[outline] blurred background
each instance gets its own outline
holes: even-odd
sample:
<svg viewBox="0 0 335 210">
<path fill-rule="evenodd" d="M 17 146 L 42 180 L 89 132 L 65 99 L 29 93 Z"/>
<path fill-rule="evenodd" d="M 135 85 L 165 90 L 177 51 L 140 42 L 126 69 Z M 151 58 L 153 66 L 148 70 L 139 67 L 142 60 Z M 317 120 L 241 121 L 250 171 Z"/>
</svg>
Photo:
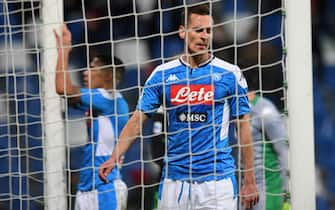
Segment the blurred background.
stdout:
<svg viewBox="0 0 335 210">
<path fill-rule="evenodd" d="M 0 187 L 0 209 L 39 209 L 43 209 L 43 146 L 42 137 L 40 65 L 41 61 L 41 46 L 39 10 L 41 6 L 37 1 L 14 2 L 0 2 Z M 155 66 L 176 57 L 183 52 L 183 43 L 178 37 L 178 27 L 180 23 L 180 14 L 185 5 L 201 1 L 167 0 L 98 0 L 94 1 L 66 0 L 64 4 L 64 19 L 72 33 L 73 47 L 70 62 L 71 75 L 78 86 L 82 84 L 81 72 L 87 68 L 90 57 L 100 53 L 115 54 L 125 62 L 126 72 L 125 79 L 118 88 L 128 101 L 130 110 L 134 111 L 140 90 L 139 86 L 143 85 Z M 226 0 L 211 2 L 214 21 L 212 51 L 217 57 L 239 65 L 245 75 L 259 75 L 260 91 L 267 97 L 271 99 L 282 112 L 286 112 L 284 81 L 285 70 L 284 66 L 285 54 L 283 21 L 285 17 L 282 8 L 281 0 L 264 1 L 256 0 Z M 335 9 L 335 0 L 311 0 L 312 9 L 313 85 L 314 103 L 315 151 L 317 187 L 317 210 L 335 210 L 335 149 L 335 86 Z M 141 209 L 141 202 L 145 202 L 145 209 L 152 209 L 157 185 L 150 185 L 159 182 L 161 160 L 151 161 L 157 154 L 162 154 L 152 142 L 162 141 L 161 136 L 155 135 L 155 119 L 151 119 L 145 127 L 143 133 L 146 137 L 135 143 L 126 155 L 125 164 L 121 172 L 129 188 L 128 209 Z M 69 199 L 72 205 L 76 189 L 81 150 L 87 136 L 82 131 L 86 123 L 81 119 L 85 114 L 68 107 L 64 112 L 67 122 L 66 135 L 71 138 L 67 143 L 67 157 L 68 163 L 67 174 L 69 178 Z M 149 160 L 142 164 L 138 160 Z M 234 16 L 238 21 L 233 21 Z"/>
</svg>

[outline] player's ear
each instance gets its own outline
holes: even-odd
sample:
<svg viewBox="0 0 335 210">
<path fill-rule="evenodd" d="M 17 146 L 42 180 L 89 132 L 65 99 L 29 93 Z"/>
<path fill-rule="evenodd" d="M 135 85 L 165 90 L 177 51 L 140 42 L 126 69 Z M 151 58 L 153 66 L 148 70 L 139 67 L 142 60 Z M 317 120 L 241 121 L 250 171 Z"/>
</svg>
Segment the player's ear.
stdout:
<svg viewBox="0 0 335 210">
<path fill-rule="evenodd" d="M 179 28 L 179 35 L 180 39 L 185 39 L 186 34 L 186 30 L 184 26 L 182 25 L 180 25 Z"/>
</svg>

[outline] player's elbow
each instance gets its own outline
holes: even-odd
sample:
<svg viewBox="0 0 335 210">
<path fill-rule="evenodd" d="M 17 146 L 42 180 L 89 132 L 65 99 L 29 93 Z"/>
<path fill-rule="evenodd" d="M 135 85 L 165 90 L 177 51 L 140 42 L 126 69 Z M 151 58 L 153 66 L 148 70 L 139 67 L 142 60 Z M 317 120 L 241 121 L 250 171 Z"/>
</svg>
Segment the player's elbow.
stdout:
<svg viewBox="0 0 335 210">
<path fill-rule="evenodd" d="M 245 115 L 240 116 L 235 122 L 237 126 L 241 128 L 242 129 L 246 129 L 244 128 L 249 129 L 250 127 L 250 118 L 249 114 L 245 114 Z"/>
<path fill-rule="evenodd" d="M 64 88 L 64 86 L 62 85 L 56 85 L 56 93 L 63 96 L 68 96 L 73 95 L 73 91 L 71 87 Z"/>
<path fill-rule="evenodd" d="M 127 124 L 130 126 L 126 126 L 131 128 L 137 133 L 135 134 L 139 134 L 141 130 L 142 126 L 147 119 L 147 117 L 143 112 L 139 111 L 135 111 L 133 115 L 130 119 Z"/>
<path fill-rule="evenodd" d="M 56 93 L 60 95 L 71 95 L 74 89 L 69 76 L 66 73 L 65 75 L 61 72 L 57 71 L 56 73 L 55 82 Z"/>
</svg>

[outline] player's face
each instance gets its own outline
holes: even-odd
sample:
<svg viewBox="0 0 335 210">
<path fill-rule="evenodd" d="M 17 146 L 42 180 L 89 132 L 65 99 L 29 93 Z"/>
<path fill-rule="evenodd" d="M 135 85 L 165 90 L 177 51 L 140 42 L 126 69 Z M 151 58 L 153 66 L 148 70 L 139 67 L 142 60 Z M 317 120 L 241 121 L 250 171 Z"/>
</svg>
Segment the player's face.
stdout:
<svg viewBox="0 0 335 210">
<path fill-rule="evenodd" d="M 90 68 L 83 73 L 84 79 L 83 77 L 85 87 L 90 88 L 103 88 L 104 86 L 104 75 L 102 71 L 101 70 L 102 63 L 100 61 L 96 56 L 90 63 Z"/>
<path fill-rule="evenodd" d="M 190 18 L 189 19 L 188 27 L 183 38 L 183 36 L 180 37 L 185 39 L 187 45 L 188 53 L 192 55 L 203 54 L 208 54 L 208 49 L 211 41 L 212 35 L 212 27 L 213 21 L 211 16 L 207 15 L 205 15 L 191 14 Z"/>
</svg>

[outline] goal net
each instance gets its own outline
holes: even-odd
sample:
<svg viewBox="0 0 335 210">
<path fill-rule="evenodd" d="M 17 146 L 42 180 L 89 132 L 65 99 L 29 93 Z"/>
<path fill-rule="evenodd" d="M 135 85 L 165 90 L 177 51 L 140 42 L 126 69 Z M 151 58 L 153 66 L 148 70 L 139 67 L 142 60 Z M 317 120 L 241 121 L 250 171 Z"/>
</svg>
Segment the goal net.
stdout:
<svg viewBox="0 0 335 210">
<path fill-rule="evenodd" d="M 249 101 L 252 108 L 251 121 L 255 154 L 255 173 L 260 184 L 259 191 L 262 196 L 262 206 L 282 206 L 290 201 L 288 145 L 291 144 L 287 122 L 291 116 L 288 105 L 287 94 L 288 89 L 286 56 L 288 51 L 286 33 L 286 4 L 280 1 L 220 0 L 207 1 L 203 0 L 175 0 L 171 1 L 125 0 L 86 1 L 82 0 L 14 0 L 0 2 L 0 187 L 0 209 L 20 210 L 25 209 L 73 209 L 77 190 L 83 157 L 83 148 L 88 144 L 95 146 L 87 132 L 87 122 L 100 116 L 87 116 L 85 111 L 76 108 L 57 95 L 55 90 L 56 48 L 53 30 L 59 31 L 61 24 L 65 22 L 72 34 L 72 49 L 69 64 L 69 70 L 74 86 L 84 86 L 84 79 L 82 73 L 90 67 L 90 58 L 99 54 L 116 55 L 123 61 L 126 70 L 123 81 L 115 88 L 125 97 L 129 107 L 129 116 L 133 113 L 145 82 L 156 66 L 176 58 L 184 52 L 184 42 L 179 39 L 178 32 L 182 12 L 189 6 L 208 3 L 214 21 L 210 53 L 219 58 L 239 66 L 249 85 L 249 89 L 255 96 Z M 121 173 L 128 189 L 128 209 L 155 209 L 157 205 L 158 189 L 167 147 L 166 142 L 168 121 L 163 108 L 153 115 L 143 126 L 141 134 L 126 154 Z M 232 127 L 237 119 L 230 119 L 231 124 L 229 141 L 236 164 L 235 174 L 238 181 L 238 188 L 242 187 L 243 167 L 241 160 L 241 145 L 236 131 L 240 127 Z"/>
</svg>

